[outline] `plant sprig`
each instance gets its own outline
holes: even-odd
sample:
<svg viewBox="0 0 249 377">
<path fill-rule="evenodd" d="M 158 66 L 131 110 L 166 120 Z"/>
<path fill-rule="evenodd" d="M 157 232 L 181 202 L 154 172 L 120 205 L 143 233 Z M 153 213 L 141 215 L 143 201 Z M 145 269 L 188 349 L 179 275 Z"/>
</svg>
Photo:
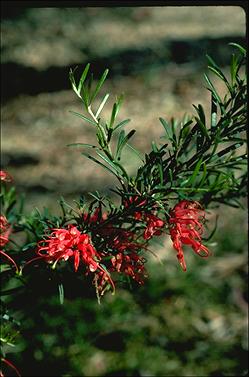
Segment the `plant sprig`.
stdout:
<svg viewBox="0 0 249 377">
<path fill-rule="evenodd" d="M 206 73 L 204 76 L 207 87 L 211 94 L 210 116 L 201 104 L 193 105 L 195 112 L 191 117 L 186 116 L 180 121 L 173 119 L 169 122 L 163 118 L 159 118 L 165 133 L 162 137 L 165 142 L 159 145 L 152 141 L 152 150 L 141 158 L 141 153 L 128 143 L 136 131 L 132 130 L 126 134 L 123 128 L 131 119 L 126 119 L 120 122 L 116 123 L 123 100 L 123 95 L 117 98 L 114 103 L 108 120 L 102 120 L 100 115 L 110 97 L 109 92 L 103 96 L 98 107 L 94 103 L 107 77 L 108 71 L 106 69 L 93 89 L 93 76 L 89 74 L 90 64 L 87 64 L 77 85 L 74 76 L 74 71 L 70 70 L 70 79 L 73 89 L 84 105 L 88 115 L 75 114 L 95 127 L 98 146 L 84 143 L 70 144 L 87 148 L 92 152 L 96 152 L 96 157 L 89 153 L 81 152 L 85 156 L 115 175 L 121 184 L 121 189 L 113 190 L 123 198 L 135 193 L 159 204 L 165 203 L 173 195 L 177 199 L 192 198 L 198 200 L 207 206 L 211 203 L 222 203 L 237 207 L 241 205 L 239 198 L 246 195 L 247 176 L 245 169 L 247 158 L 245 151 L 245 138 L 243 134 L 246 129 L 247 110 L 246 105 L 247 86 L 245 77 L 241 74 L 246 58 L 246 51 L 242 46 L 233 43 L 229 44 L 236 49 L 236 53 L 232 54 L 230 68 L 230 77 L 226 76 L 218 65 L 211 57 L 207 55 L 209 72 L 225 84 L 227 91 L 224 97 L 219 93 L 211 78 Z M 121 157 L 126 146 L 130 147 L 141 159 L 142 163 L 134 177 L 129 176 L 122 163 Z"/>
</svg>

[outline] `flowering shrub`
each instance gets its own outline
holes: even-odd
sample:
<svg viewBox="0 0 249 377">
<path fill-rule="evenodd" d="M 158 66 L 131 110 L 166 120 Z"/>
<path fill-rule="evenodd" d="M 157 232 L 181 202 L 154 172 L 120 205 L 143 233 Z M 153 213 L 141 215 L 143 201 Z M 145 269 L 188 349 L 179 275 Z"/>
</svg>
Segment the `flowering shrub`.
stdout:
<svg viewBox="0 0 249 377">
<path fill-rule="evenodd" d="M 213 60 L 208 56 L 209 68 L 226 86 L 227 92 L 224 98 L 220 96 L 209 77 L 205 76 L 211 95 L 211 115 L 209 123 L 202 105 L 194 106 L 197 115 L 179 122 L 172 120 L 170 124 L 164 118 L 159 118 L 165 132 L 165 143 L 158 145 L 152 141 L 152 150 L 143 157 L 128 143 L 136 130 L 131 130 L 127 135 L 123 129 L 130 119 L 117 123 L 116 119 L 122 103 L 122 96 L 118 97 L 113 105 L 109 120 L 103 120 L 100 115 L 109 97 L 107 93 L 96 108 L 95 101 L 109 71 L 103 73 L 95 88 L 92 87 L 92 81 L 88 79 L 89 63 L 85 68 L 77 84 L 74 70 L 69 75 L 73 90 L 84 105 L 86 114 L 73 113 L 85 122 L 96 128 L 97 145 L 79 143 L 69 145 L 89 149 L 89 153 L 81 152 L 90 160 L 100 165 L 117 179 L 119 185 L 113 190 L 120 200 L 120 205 L 115 205 L 110 198 L 101 196 L 98 192 L 92 194 L 93 200 L 87 204 L 82 196 L 73 208 L 60 199 L 62 216 L 54 216 L 46 210 L 27 216 L 22 213 L 22 203 L 17 201 L 12 177 L 8 172 L 1 170 L 0 175 L 2 187 L 1 196 L 0 238 L 1 270 L 3 284 L 6 288 L 2 295 L 14 295 L 29 285 L 29 274 L 33 271 L 41 271 L 44 277 L 49 273 L 53 273 L 57 276 L 61 303 L 63 303 L 63 285 L 60 280 L 60 273 L 66 270 L 83 278 L 90 277 L 98 299 L 109 289 L 113 294 L 117 285 L 132 282 L 143 284 L 148 276 L 145 266 L 146 262 L 146 253 L 155 253 L 149 248 L 151 240 L 162 235 L 170 236 L 182 269 L 186 272 L 186 265 L 183 248 L 192 248 L 195 253 L 202 257 L 207 257 L 212 253 L 208 244 L 213 233 L 204 239 L 203 235 L 208 206 L 222 204 L 240 207 L 239 198 L 246 195 L 246 183 L 247 175 L 243 167 L 246 162 L 243 133 L 246 126 L 246 81 L 239 75 L 247 55 L 241 45 L 231 44 L 239 50 L 237 54 L 232 55 L 231 66 L 231 77 L 227 78 Z M 125 146 L 129 148 L 142 160 L 135 176 L 130 176 L 121 162 Z M 3 332 L 1 340 L 4 345 L 12 344 L 16 333 L 9 331 Z M 7 327 L 13 321 L 3 301 L 2 315 Z M 19 374 L 18 370 L 5 357 L 4 346 L 1 360 Z M 16 245 L 15 236 L 19 231 L 22 235 L 22 245 Z M 8 289 L 11 280 L 14 288 Z"/>
</svg>

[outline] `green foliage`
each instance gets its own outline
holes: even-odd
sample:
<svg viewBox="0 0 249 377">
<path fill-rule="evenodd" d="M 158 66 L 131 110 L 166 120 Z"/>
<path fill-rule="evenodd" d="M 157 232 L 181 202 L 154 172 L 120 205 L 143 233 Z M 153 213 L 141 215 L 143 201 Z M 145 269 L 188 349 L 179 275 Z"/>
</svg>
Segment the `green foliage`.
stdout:
<svg viewBox="0 0 249 377">
<path fill-rule="evenodd" d="M 113 136 L 120 127 L 126 125 L 129 120 L 125 120 L 115 125 L 116 118 L 123 100 L 123 96 L 119 97 L 113 106 L 110 118 L 107 122 L 98 117 L 110 95 L 105 95 L 95 115 L 91 108 L 93 100 L 104 83 L 107 73 L 107 69 L 96 84 L 96 88 L 91 95 L 91 85 L 84 84 L 89 68 L 87 64 L 77 87 L 72 70 L 70 76 L 73 89 L 83 102 L 90 118 L 76 114 L 86 121 L 95 124 L 97 138 L 99 146 L 80 144 L 93 149 L 101 160 L 89 154 L 81 153 L 106 169 L 117 177 L 122 187 L 118 192 L 122 196 L 129 192 L 135 192 L 142 196 L 149 198 L 156 198 L 157 202 L 172 199 L 188 199 L 193 198 L 203 203 L 206 207 L 211 203 L 215 204 L 222 203 L 237 207 L 241 206 L 239 198 L 246 195 L 247 175 L 245 168 L 247 161 L 244 144 L 246 140 L 243 134 L 246 129 L 246 80 L 241 75 L 241 71 L 245 63 L 246 55 L 245 49 L 237 44 L 230 43 L 240 53 L 232 54 L 231 63 L 230 78 L 227 78 L 220 68 L 211 57 L 207 55 L 210 72 L 218 77 L 228 89 L 223 99 L 218 92 L 209 76 L 205 74 L 205 79 L 211 94 L 210 117 L 206 112 L 202 105 L 194 106 L 196 114 L 191 117 L 185 117 L 181 122 L 174 119 L 169 122 L 161 117 L 159 119 L 165 131 L 164 139 L 166 143 L 158 146 L 153 142 L 151 152 L 142 157 L 143 164 L 139 168 L 135 177 L 129 177 L 126 171 L 120 162 L 124 147 L 129 146 L 138 156 L 142 156 L 135 148 L 128 144 L 129 139 L 134 135 L 135 130 L 131 130 L 127 135 L 124 130 L 120 131 L 116 139 L 115 152 L 112 152 L 111 144 L 115 144 Z M 79 95 L 83 89 L 84 96 Z"/>
</svg>

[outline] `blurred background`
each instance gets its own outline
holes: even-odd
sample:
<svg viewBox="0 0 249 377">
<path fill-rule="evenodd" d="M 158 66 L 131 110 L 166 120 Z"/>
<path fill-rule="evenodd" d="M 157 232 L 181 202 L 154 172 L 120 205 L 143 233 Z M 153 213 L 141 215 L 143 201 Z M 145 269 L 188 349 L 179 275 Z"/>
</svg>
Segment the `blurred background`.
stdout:
<svg viewBox="0 0 249 377">
<path fill-rule="evenodd" d="M 83 194 L 97 190 L 110 196 L 109 188 L 116 184 L 110 176 L 82 156 L 79 149 L 68 148 L 66 144 L 76 142 L 91 143 L 96 139 L 92 128 L 68 111 L 84 112 L 82 106 L 71 89 L 68 77 L 69 69 L 78 66 L 79 75 L 88 61 L 97 79 L 106 68 L 111 69 L 102 93 L 110 92 L 113 102 L 118 94 L 125 93 L 125 100 L 119 116 L 120 120 L 128 118 L 132 119 L 126 130 L 137 129 L 133 144 L 142 152 L 149 152 L 152 139 L 159 140 L 163 130 L 158 120 L 160 116 L 168 120 L 193 113 L 192 104 L 200 103 L 209 111 L 210 98 L 202 75 L 207 71 L 206 52 L 228 73 L 231 50 L 227 43 L 234 42 L 245 45 L 245 14 L 242 8 L 235 6 L 128 7 L 110 8 L 91 7 L 79 8 L 50 8 L 12 7 L 3 2 L 1 26 L 2 120 L 1 166 L 13 175 L 18 192 L 26 195 L 25 211 L 47 207 L 56 213 L 60 210 L 57 201 L 61 194 L 69 203 Z M 22 322 L 22 330 L 15 348 L 11 349 L 11 358 L 23 375 L 48 376 L 228 376 L 247 374 L 247 236 L 247 210 L 222 207 L 211 212 L 210 216 L 219 215 L 218 230 L 214 238 L 213 255 L 207 260 L 201 260 L 186 251 L 188 270 L 185 274 L 180 270 L 173 250 L 167 239 L 150 247 L 161 256 L 163 264 L 148 256 L 148 271 L 150 276 L 144 287 L 135 287 L 131 290 L 118 289 L 115 296 L 106 295 L 100 306 L 87 285 L 80 285 L 76 278 L 68 276 L 64 304 L 60 306 L 56 284 L 39 281 L 39 276 L 32 277 L 38 292 L 28 292 L 15 303 L 16 313 Z M 138 161 L 126 152 L 125 165 L 130 172 L 136 171 Z M 109 116 L 111 105 L 110 99 L 102 116 Z"/>
</svg>

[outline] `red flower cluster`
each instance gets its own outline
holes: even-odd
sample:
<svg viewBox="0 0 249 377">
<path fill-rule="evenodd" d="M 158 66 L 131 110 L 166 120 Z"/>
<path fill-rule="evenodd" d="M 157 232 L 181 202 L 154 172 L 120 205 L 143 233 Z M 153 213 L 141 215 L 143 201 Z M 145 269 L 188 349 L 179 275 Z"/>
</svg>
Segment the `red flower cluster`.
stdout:
<svg viewBox="0 0 249 377">
<path fill-rule="evenodd" d="M 77 227 L 69 224 L 67 229 L 54 229 L 50 236 L 45 240 L 38 242 L 38 248 L 37 253 L 40 258 L 44 258 L 46 261 L 54 263 L 54 266 L 61 259 L 67 261 L 70 257 L 74 258 L 74 267 L 76 272 L 79 266 L 80 260 L 86 265 L 88 272 L 94 272 L 98 270 L 102 271 L 113 287 L 114 287 L 113 283 L 109 275 L 103 268 L 100 264 L 101 258 L 99 254 L 94 248 L 91 243 L 90 237 L 86 234 L 80 232 Z M 44 243 L 46 244 L 44 247 Z"/>
<path fill-rule="evenodd" d="M 0 180 L 6 182 L 12 182 L 13 180 L 12 176 L 7 172 L 3 170 L 0 170 Z"/>
<path fill-rule="evenodd" d="M 128 254 L 122 253 L 118 253 L 117 255 L 113 256 L 111 260 L 113 268 L 111 269 L 114 271 L 123 273 L 131 277 L 135 280 L 140 284 L 144 284 L 144 278 L 147 277 L 147 273 L 145 269 L 144 264 L 146 260 L 134 252 L 132 252 Z"/>
<path fill-rule="evenodd" d="M 161 228 L 163 228 L 165 224 L 165 222 L 156 216 L 152 214 L 146 214 L 145 217 L 145 221 L 146 219 L 147 226 L 144 232 L 144 239 L 148 240 L 149 239 L 153 236 L 156 235 L 161 235 L 162 231 Z"/>
<path fill-rule="evenodd" d="M 128 275 L 141 284 L 143 284 L 143 280 L 147 275 L 144 265 L 145 260 L 137 254 L 139 250 L 144 248 L 145 244 L 138 241 L 134 232 L 120 227 L 113 226 L 111 222 L 105 223 L 108 218 L 107 213 L 101 216 L 99 206 L 90 217 L 86 212 L 83 216 L 84 221 L 91 225 L 93 225 L 98 222 L 102 225 L 96 230 L 103 240 L 102 248 L 101 257 L 107 257 L 107 261 L 110 258 L 111 263 L 107 269 L 111 272 L 116 272 Z M 98 274 L 98 286 L 105 285 L 105 276 L 100 271 Z M 132 204 L 134 200 L 132 199 L 125 201 L 125 208 Z M 139 199 L 135 196 L 135 200 Z M 135 213 L 139 215 L 139 212 Z M 141 205 L 141 203 L 137 205 Z"/>
<path fill-rule="evenodd" d="M 82 233 L 73 225 L 68 225 L 67 228 L 54 229 L 47 239 L 39 242 L 37 251 L 38 259 L 42 258 L 49 262 L 56 264 L 59 260 L 67 260 L 70 258 L 74 258 L 74 268 L 77 272 L 81 260 L 86 267 L 86 271 L 94 273 L 94 283 L 96 287 L 97 293 L 102 295 L 110 284 L 114 290 L 114 284 L 110 275 L 112 273 L 121 273 L 129 276 L 140 284 L 143 284 L 144 278 L 148 276 L 144 265 L 146 261 L 140 254 L 140 250 L 146 250 L 147 245 L 147 241 L 155 235 L 161 235 L 165 222 L 156 215 L 156 209 L 147 212 L 139 207 L 147 202 L 138 197 L 133 197 L 125 201 L 125 207 L 133 206 L 131 213 L 134 219 L 146 226 L 143 232 L 143 238 L 134 231 L 114 225 L 107 214 L 102 215 L 100 207 L 96 208 L 90 215 L 86 213 L 82 214 L 82 219 L 87 225 L 99 242 L 101 251 L 97 252 L 91 242 L 90 236 L 86 233 Z M 186 270 L 186 266 L 182 246 L 185 245 L 190 245 L 195 252 L 201 256 L 209 256 L 209 250 L 201 243 L 202 225 L 204 218 L 204 212 L 198 202 L 183 200 L 176 205 L 170 212 L 169 226 L 174 248 L 177 250 L 177 256 L 183 269 Z"/>
<path fill-rule="evenodd" d="M 135 212 L 134 217 L 136 220 L 140 220 L 146 223 L 146 227 L 143 234 L 143 239 L 148 240 L 154 236 L 155 235 L 161 235 L 162 231 L 163 226 L 164 228 L 165 222 L 158 217 L 151 213 L 147 213 Z"/>
<path fill-rule="evenodd" d="M 106 247 L 112 250 L 110 271 L 113 272 L 123 273 L 131 277 L 135 280 L 140 284 L 143 284 L 143 280 L 147 275 L 144 265 L 145 260 L 138 255 L 138 251 L 145 247 L 144 243 L 138 242 L 133 232 L 125 229 L 113 227 L 113 226 L 109 224 L 101 232 L 105 238 Z"/>
<path fill-rule="evenodd" d="M 147 213 L 141 210 L 142 211 L 135 211 L 134 214 L 134 218 L 139 221 L 141 220 L 142 221 L 146 223 L 146 228 L 144 232 L 143 236 L 145 240 L 149 240 L 152 236 L 157 235 L 161 235 L 165 222 L 158 217 L 156 216 L 152 213 Z M 125 207 L 127 207 L 132 204 L 138 206 L 136 207 L 142 206 L 146 203 L 146 199 L 142 201 L 141 200 L 138 196 L 133 196 L 135 197 L 131 197 L 126 201 L 125 202 Z"/>
<path fill-rule="evenodd" d="M 9 239 L 9 235 L 11 231 L 11 227 L 6 218 L 4 215 L 0 215 L 0 247 L 3 247 L 8 243 Z"/>
<path fill-rule="evenodd" d="M 79 230 L 73 225 L 69 225 L 67 229 L 54 229 L 50 236 L 49 236 L 47 240 L 39 242 L 38 249 L 38 255 L 50 261 L 57 263 L 61 259 L 67 260 L 71 257 L 75 258 L 74 259 L 74 266 L 76 272 L 79 266 L 80 258 L 88 266 L 91 272 L 95 271 L 98 267 L 98 263 L 96 261 L 98 258 L 98 254 L 90 243 L 89 235 L 85 234 L 81 234 Z M 45 242 L 46 246 L 42 246 Z"/>
<path fill-rule="evenodd" d="M 203 257 L 209 257 L 209 252 L 208 248 L 203 245 L 201 241 L 201 237 L 203 230 L 203 226 L 202 224 L 205 218 L 205 214 L 199 202 L 194 201 L 182 200 L 170 211 L 170 217 L 169 221 L 171 238 L 173 242 L 173 245 L 177 252 L 177 257 L 183 270 L 186 271 L 186 264 L 184 259 L 184 255 L 182 247 L 183 244 L 191 246 L 194 252 Z"/>
<path fill-rule="evenodd" d="M 0 215 L 0 246 L 1 248 L 5 246 L 9 241 L 9 235 L 11 232 L 11 227 L 6 218 L 4 215 Z M 15 268 L 18 273 L 18 268 L 16 263 L 15 262 L 5 251 L 1 250 L 0 249 L 0 254 L 6 259 L 8 259 Z"/>
</svg>

